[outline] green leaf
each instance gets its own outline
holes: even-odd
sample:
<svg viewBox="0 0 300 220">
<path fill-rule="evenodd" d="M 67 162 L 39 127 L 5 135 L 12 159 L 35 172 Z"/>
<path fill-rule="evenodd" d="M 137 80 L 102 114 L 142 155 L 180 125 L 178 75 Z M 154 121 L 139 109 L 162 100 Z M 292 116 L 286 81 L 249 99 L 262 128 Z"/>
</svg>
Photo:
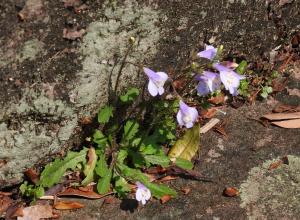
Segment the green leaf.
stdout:
<svg viewBox="0 0 300 220">
<path fill-rule="evenodd" d="M 143 182 L 143 183 L 151 192 L 152 196 L 156 197 L 158 199 L 166 195 L 168 195 L 172 197 L 176 197 L 177 194 L 175 190 L 172 189 L 165 185 L 161 184 L 156 184 L 149 182 Z"/>
<path fill-rule="evenodd" d="M 83 185 L 87 185 L 93 181 L 94 179 L 94 170 L 96 165 L 97 159 L 97 157 L 95 149 L 92 147 L 91 147 L 88 152 L 88 159 L 89 157 L 87 164 L 85 166 L 84 173 L 86 177 L 85 178 L 82 182 L 81 184 Z"/>
<path fill-rule="evenodd" d="M 262 96 L 260 97 L 267 98 L 269 94 L 273 92 L 273 91 L 272 87 L 266 86 L 265 87 L 264 86 L 260 95 Z"/>
<path fill-rule="evenodd" d="M 81 163 L 86 163 L 86 155 L 88 150 L 89 149 L 85 148 L 79 152 L 75 152 L 69 151 L 66 158 L 62 159 L 64 160 L 57 159 L 53 162 L 47 165 L 41 174 L 39 185 L 43 186 L 44 187 L 50 187 L 59 182 L 61 178 L 68 169 L 75 169 L 78 164 Z"/>
<path fill-rule="evenodd" d="M 123 136 L 122 141 L 130 141 L 133 137 L 134 139 L 134 137 L 138 131 L 139 127 L 139 124 L 135 121 L 130 120 L 128 121 L 127 121 L 124 127 L 124 132 Z"/>
<path fill-rule="evenodd" d="M 97 175 L 101 176 L 99 177 L 104 177 L 107 173 L 109 171 L 105 156 L 106 155 L 102 154 L 99 157 L 99 159 L 96 165 L 95 171 Z"/>
<path fill-rule="evenodd" d="M 120 197 L 125 197 L 126 193 L 131 191 L 131 189 L 129 185 L 125 179 L 122 177 L 118 176 L 116 177 L 115 178 L 114 190 L 118 193 L 119 198 Z"/>
<path fill-rule="evenodd" d="M 36 198 L 40 198 L 40 197 L 44 196 L 45 192 L 43 187 L 39 186 L 41 187 L 37 187 L 35 190 L 35 196 Z"/>
<path fill-rule="evenodd" d="M 120 169 L 121 173 L 132 181 L 138 181 L 145 182 L 149 181 L 149 178 L 139 170 L 138 169 L 134 169 L 127 166 L 123 164 L 119 164 L 118 162 L 117 167 Z"/>
<path fill-rule="evenodd" d="M 169 166 L 170 162 L 170 159 L 166 156 L 162 155 L 164 156 L 156 155 L 145 155 L 144 157 L 146 161 L 150 162 L 151 164 L 158 165 L 162 165 L 160 166 L 165 167 Z"/>
<path fill-rule="evenodd" d="M 110 185 L 112 174 L 112 169 L 110 168 L 104 177 L 100 178 L 97 185 L 97 190 L 99 194 L 103 194 L 108 193 L 110 189 Z"/>
<path fill-rule="evenodd" d="M 107 143 L 107 139 L 103 133 L 99 130 L 96 130 L 94 134 L 93 135 L 93 142 L 101 146 L 105 146 Z"/>
<path fill-rule="evenodd" d="M 176 158 L 175 163 L 177 166 L 183 169 L 190 170 L 193 168 L 193 163 L 188 160 L 187 160 L 180 158 Z"/>
<path fill-rule="evenodd" d="M 120 95 L 120 100 L 125 103 L 127 103 L 133 101 L 139 94 L 139 90 L 136 88 L 130 88 L 126 93 L 125 95 L 121 96 Z"/>
<path fill-rule="evenodd" d="M 105 106 L 99 111 L 98 116 L 98 122 L 101 123 L 107 123 L 109 120 L 113 115 L 113 107 L 109 106 L 105 105 L 107 106 Z"/>
<path fill-rule="evenodd" d="M 128 152 L 126 150 L 122 149 L 120 149 L 120 151 L 118 153 L 117 158 L 117 162 L 121 164 L 122 164 L 127 157 L 128 156 Z"/>
<path fill-rule="evenodd" d="M 200 126 L 197 122 L 197 124 L 195 124 L 193 128 L 187 130 L 183 137 L 181 139 L 177 140 L 175 144 L 170 150 L 168 154 L 169 158 L 180 158 L 185 159 L 190 161 L 194 156 L 198 150 L 200 145 Z"/>
<path fill-rule="evenodd" d="M 236 73 L 237 72 L 240 74 L 244 74 L 246 70 L 248 63 L 247 65 L 247 61 L 243 60 L 236 69 Z"/>
</svg>

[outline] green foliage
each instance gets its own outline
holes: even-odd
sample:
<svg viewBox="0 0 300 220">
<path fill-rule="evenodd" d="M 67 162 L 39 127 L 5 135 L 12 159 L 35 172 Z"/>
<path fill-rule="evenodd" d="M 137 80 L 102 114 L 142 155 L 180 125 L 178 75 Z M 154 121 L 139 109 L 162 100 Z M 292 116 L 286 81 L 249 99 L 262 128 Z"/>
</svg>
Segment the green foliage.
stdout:
<svg viewBox="0 0 300 220">
<path fill-rule="evenodd" d="M 264 86 L 262 89 L 262 92 L 261 90 L 260 96 L 263 98 L 267 98 L 269 94 L 273 92 L 273 91 L 272 87 L 268 86 Z"/>
<path fill-rule="evenodd" d="M 100 130 L 96 130 L 94 134 L 93 135 L 93 142 L 97 144 L 101 147 L 106 145 L 107 143 L 107 138 Z"/>
<path fill-rule="evenodd" d="M 101 123 L 107 123 L 112 116 L 113 118 L 113 107 L 111 106 L 105 105 L 107 106 L 105 106 L 99 111 L 98 116 L 98 122 Z"/>
<path fill-rule="evenodd" d="M 110 184 L 112 176 L 112 168 L 111 168 L 107 170 L 103 177 L 99 179 L 97 186 L 97 190 L 99 193 L 100 194 L 104 194 L 109 192 L 110 188 Z"/>
<path fill-rule="evenodd" d="M 41 186 L 35 186 L 27 183 L 29 182 L 25 181 L 19 188 L 21 193 L 23 196 L 32 198 L 36 199 L 44 195 L 44 188 Z"/>
<path fill-rule="evenodd" d="M 124 127 L 124 131 L 123 135 L 122 142 L 130 141 L 137 133 L 139 128 L 139 124 L 136 121 L 130 120 L 128 121 L 127 121 Z"/>
<path fill-rule="evenodd" d="M 120 96 L 120 100 L 124 103 L 129 103 L 135 100 L 136 98 L 136 96 L 137 98 L 139 94 L 139 90 L 136 88 L 130 88 L 126 93 L 125 95 Z"/>
<path fill-rule="evenodd" d="M 101 177 L 104 177 L 105 175 L 108 171 L 109 170 L 108 167 L 105 156 L 106 155 L 102 154 L 99 156 L 99 160 L 97 162 L 95 170 L 96 174 Z"/>
<path fill-rule="evenodd" d="M 242 75 L 243 74 L 246 72 L 247 66 L 247 64 L 248 66 L 247 61 L 243 60 L 236 69 L 236 72 Z"/>
<path fill-rule="evenodd" d="M 154 165 L 162 165 L 160 166 L 165 167 L 169 166 L 170 162 L 170 160 L 167 156 L 163 155 L 146 155 L 144 156 L 145 160 Z"/>
<path fill-rule="evenodd" d="M 183 169 L 190 170 L 193 168 L 193 163 L 191 161 L 180 158 L 176 158 L 175 163 L 177 166 Z"/>
<path fill-rule="evenodd" d="M 82 182 L 81 184 L 83 185 L 87 185 L 93 181 L 94 179 L 94 172 L 97 161 L 97 156 L 94 148 L 92 146 L 89 150 L 88 156 L 89 158 L 88 162 L 85 165 L 85 167 L 83 172 L 86 177 L 85 178 Z"/>
<path fill-rule="evenodd" d="M 69 151 L 66 158 L 62 159 L 64 160 L 57 159 L 53 162 L 47 165 L 41 174 L 39 185 L 43 187 L 50 187 L 59 182 L 61 178 L 68 169 L 74 170 L 79 163 L 86 164 L 86 156 L 88 149 L 84 148 L 83 150 L 79 152 L 75 152 Z"/>
<path fill-rule="evenodd" d="M 250 96 L 249 85 L 249 81 L 246 79 L 244 79 L 240 81 L 240 85 L 238 91 L 240 95 L 244 97 L 248 97 Z"/>
</svg>

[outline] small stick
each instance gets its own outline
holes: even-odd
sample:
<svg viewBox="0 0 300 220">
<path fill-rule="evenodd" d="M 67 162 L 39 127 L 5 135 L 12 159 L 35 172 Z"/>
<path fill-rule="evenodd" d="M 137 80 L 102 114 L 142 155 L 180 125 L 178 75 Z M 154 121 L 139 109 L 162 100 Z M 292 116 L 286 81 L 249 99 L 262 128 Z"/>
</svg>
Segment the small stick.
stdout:
<svg viewBox="0 0 300 220">
<path fill-rule="evenodd" d="M 202 127 L 200 129 L 200 133 L 203 134 L 207 132 L 211 129 L 217 124 L 221 121 L 220 120 L 216 118 L 212 118 L 209 122 Z"/>
</svg>

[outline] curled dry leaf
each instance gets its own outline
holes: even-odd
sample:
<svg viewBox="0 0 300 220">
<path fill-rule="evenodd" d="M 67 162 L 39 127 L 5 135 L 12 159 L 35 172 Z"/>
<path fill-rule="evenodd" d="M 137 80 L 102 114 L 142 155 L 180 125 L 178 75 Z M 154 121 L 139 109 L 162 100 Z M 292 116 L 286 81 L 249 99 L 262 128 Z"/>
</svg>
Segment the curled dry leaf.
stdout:
<svg viewBox="0 0 300 220">
<path fill-rule="evenodd" d="M 58 194 L 58 196 L 76 196 L 92 199 L 98 199 L 102 198 L 107 195 L 101 195 L 96 193 L 92 191 L 82 191 L 78 189 L 70 188 L 69 188 L 64 191 Z"/>
<path fill-rule="evenodd" d="M 84 205 L 78 202 L 70 201 L 60 201 L 54 204 L 54 208 L 58 210 L 68 210 L 83 208 L 84 206 Z"/>
<path fill-rule="evenodd" d="M 234 197 L 240 194 L 239 193 L 239 192 L 236 188 L 232 187 L 228 187 L 224 189 L 223 194 L 225 196 L 230 197 Z"/>
<path fill-rule="evenodd" d="M 216 105 L 223 104 L 225 103 L 226 99 L 223 93 L 219 93 L 221 94 L 216 95 L 218 96 L 212 97 L 209 99 L 208 100 L 209 102 Z"/>
<path fill-rule="evenodd" d="M 274 162 L 271 164 L 270 165 L 268 169 L 269 170 L 273 170 L 278 168 L 283 162 L 282 160 L 277 160 L 279 161 Z"/>
<path fill-rule="evenodd" d="M 162 196 L 160 200 L 161 204 L 163 204 L 169 201 L 172 197 L 169 195 L 164 195 L 163 198 Z"/>
<path fill-rule="evenodd" d="M 217 112 L 217 108 L 209 108 L 209 109 L 201 111 L 201 116 L 204 118 L 209 119 L 215 116 Z"/>
<path fill-rule="evenodd" d="M 39 180 L 39 175 L 36 170 L 35 170 L 31 168 L 29 169 L 27 169 L 24 173 L 25 175 L 32 183 L 37 184 L 37 183 Z"/>
<path fill-rule="evenodd" d="M 191 190 L 189 187 L 183 187 L 181 190 L 185 196 L 186 195 L 189 194 Z"/>
<path fill-rule="evenodd" d="M 48 205 L 34 205 L 36 206 L 32 206 L 24 208 L 23 209 L 23 216 L 18 216 L 17 220 L 36 220 L 53 218 L 54 217 L 53 213 L 53 209 L 52 206 Z"/>
<path fill-rule="evenodd" d="M 13 201 L 10 197 L 4 195 L 0 195 L 0 216 L 12 205 Z"/>
<path fill-rule="evenodd" d="M 86 30 L 84 29 L 80 29 L 78 30 L 77 28 L 73 29 L 69 29 L 65 28 L 63 30 L 63 38 L 71 40 L 81 39 L 86 32 Z"/>
</svg>

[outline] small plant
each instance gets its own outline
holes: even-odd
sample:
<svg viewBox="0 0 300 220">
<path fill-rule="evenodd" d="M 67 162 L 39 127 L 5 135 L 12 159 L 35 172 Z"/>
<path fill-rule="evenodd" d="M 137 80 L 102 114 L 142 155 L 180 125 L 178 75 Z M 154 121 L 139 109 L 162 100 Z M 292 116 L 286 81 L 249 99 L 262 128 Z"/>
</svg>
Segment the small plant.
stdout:
<svg viewBox="0 0 300 220">
<path fill-rule="evenodd" d="M 99 194 L 114 192 L 119 198 L 124 198 L 137 186 L 136 199 L 144 204 L 152 196 L 159 199 L 166 195 L 173 197 L 177 195 L 175 190 L 150 178 L 145 171 L 154 166 L 159 166 L 165 169 L 171 166 L 176 166 L 187 170 L 193 168 L 192 159 L 198 151 L 200 140 L 200 126 L 198 122 L 198 110 L 192 103 L 183 100 L 189 98 L 185 93 L 184 98 L 176 90 L 173 79 L 165 72 L 156 72 L 144 66 L 143 70 L 149 81 L 147 87 L 152 99 L 142 97 L 137 88 L 129 88 L 126 93 L 114 99 L 114 103 L 102 107 L 97 116 L 99 127 L 92 133 L 90 148 L 84 148 L 79 152 L 69 151 L 65 159 L 58 159 L 47 165 L 41 174 L 39 182 L 34 186 L 24 183 L 20 188 L 22 193 L 27 196 L 40 197 L 43 193 L 43 189 L 51 187 L 59 182 L 67 170 L 79 171 L 84 177 L 78 185 L 87 186 L 93 182 L 97 182 L 97 190 Z M 191 84 L 198 82 L 196 89 L 199 96 L 204 96 L 218 93 L 224 88 L 235 97 L 239 93 L 245 96 L 248 94 L 248 82 L 243 75 L 248 64 L 244 61 L 238 65 L 230 62 L 220 62 L 223 47 L 216 48 L 208 45 L 205 50 L 198 53 L 197 57 L 207 58 L 210 62 L 203 67 L 196 61 L 192 62 L 187 74 L 191 79 Z M 179 128 L 185 128 L 183 136 L 177 140 Z M 167 99 L 165 93 L 170 91 L 170 84 L 174 91 Z"/>
</svg>

